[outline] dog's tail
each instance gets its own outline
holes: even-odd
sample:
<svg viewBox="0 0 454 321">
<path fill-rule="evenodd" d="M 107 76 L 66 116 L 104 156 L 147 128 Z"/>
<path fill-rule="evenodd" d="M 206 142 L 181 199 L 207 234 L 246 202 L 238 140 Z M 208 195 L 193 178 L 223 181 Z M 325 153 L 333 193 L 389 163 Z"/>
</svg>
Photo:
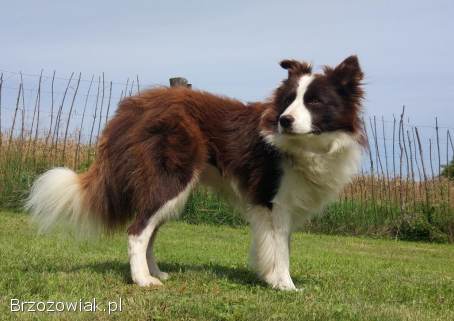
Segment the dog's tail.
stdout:
<svg viewBox="0 0 454 321">
<path fill-rule="evenodd" d="M 115 213 L 109 213 L 110 198 L 116 195 L 108 195 L 107 190 L 107 185 L 103 176 L 94 164 L 86 173 L 79 175 L 67 168 L 55 168 L 44 173 L 35 181 L 33 185 L 25 206 L 32 216 L 32 221 L 38 224 L 39 232 L 46 232 L 54 226 L 60 224 L 72 227 L 81 235 L 96 234 L 105 230 L 111 230 L 124 220 L 124 217 L 119 219 L 115 219 Z"/>
</svg>

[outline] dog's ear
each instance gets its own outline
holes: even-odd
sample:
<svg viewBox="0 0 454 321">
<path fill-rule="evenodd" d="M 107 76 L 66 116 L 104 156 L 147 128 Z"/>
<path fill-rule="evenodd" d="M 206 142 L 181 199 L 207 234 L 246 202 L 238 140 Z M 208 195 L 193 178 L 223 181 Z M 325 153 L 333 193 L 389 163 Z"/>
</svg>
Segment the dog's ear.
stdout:
<svg viewBox="0 0 454 321">
<path fill-rule="evenodd" d="M 306 73 L 311 73 L 312 69 L 311 65 L 307 63 L 295 60 L 285 59 L 287 60 L 283 60 L 280 62 L 280 66 L 288 71 L 288 77 L 295 76 L 293 75 L 299 76 Z"/>
<path fill-rule="evenodd" d="M 325 66 L 324 71 L 327 78 L 334 86 L 338 94 L 345 100 L 350 102 L 350 106 L 360 106 L 360 100 L 364 97 L 364 92 L 362 88 L 362 82 L 364 75 L 361 69 L 357 56 L 353 55 L 346 59 L 334 68 Z"/>
<path fill-rule="evenodd" d="M 284 69 L 289 70 L 297 69 L 295 68 L 301 63 L 295 60 L 285 59 L 280 62 L 280 66 Z"/>
<path fill-rule="evenodd" d="M 356 55 L 352 55 L 346 59 L 333 69 L 325 66 L 325 72 L 331 81 L 335 83 L 337 86 L 344 87 L 358 86 L 363 78 L 364 76 L 359 63 L 358 59 Z"/>
</svg>

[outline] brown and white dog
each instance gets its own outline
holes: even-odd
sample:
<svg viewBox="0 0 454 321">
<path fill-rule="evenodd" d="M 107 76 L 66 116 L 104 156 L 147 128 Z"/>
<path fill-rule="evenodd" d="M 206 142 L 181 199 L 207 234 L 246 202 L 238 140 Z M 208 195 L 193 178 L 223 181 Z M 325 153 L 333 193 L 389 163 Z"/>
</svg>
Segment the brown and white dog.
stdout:
<svg viewBox="0 0 454 321">
<path fill-rule="evenodd" d="M 350 56 L 335 68 L 325 67 L 322 73 L 313 73 L 309 64 L 293 60 L 283 60 L 280 65 L 288 71 L 288 76 L 268 101 L 250 104 L 200 91 L 183 88 L 156 88 L 122 100 L 114 118 L 108 124 L 101 136 L 96 160 L 87 172 L 79 175 L 66 168 L 55 168 L 41 175 L 34 184 L 27 202 L 28 209 L 44 231 L 59 221 L 69 222 L 83 230 L 99 227 L 114 229 L 132 221 L 128 229 L 128 249 L 132 280 L 140 286 L 160 285 L 169 276 L 160 270 L 153 254 L 153 244 L 159 227 L 168 220 L 180 214 L 190 193 L 198 183 L 214 188 L 240 207 L 251 226 L 253 238 L 251 256 L 253 264 L 260 277 L 274 288 L 289 290 L 295 289 L 289 270 L 289 236 L 307 220 L 321 211 L 324 205 L 333 200 L 359 168 L 362 147 L 365 143 L 361 119 L 362 81 L 363 75 L 356 56 Z"/>
</svg>

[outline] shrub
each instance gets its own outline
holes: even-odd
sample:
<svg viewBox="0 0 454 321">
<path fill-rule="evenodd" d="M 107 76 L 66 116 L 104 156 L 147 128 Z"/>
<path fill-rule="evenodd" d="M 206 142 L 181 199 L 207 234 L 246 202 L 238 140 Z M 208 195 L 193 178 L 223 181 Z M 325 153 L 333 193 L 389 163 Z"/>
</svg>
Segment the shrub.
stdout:
<svg viewBox="0 0 454 321">
<path fill-rule="evenodd" d="M 450 179 L 450 180 L 454 180 L 454 158 L 449 164 L 444 166 L 442 171 L 441 175 Z"/>
</svg>

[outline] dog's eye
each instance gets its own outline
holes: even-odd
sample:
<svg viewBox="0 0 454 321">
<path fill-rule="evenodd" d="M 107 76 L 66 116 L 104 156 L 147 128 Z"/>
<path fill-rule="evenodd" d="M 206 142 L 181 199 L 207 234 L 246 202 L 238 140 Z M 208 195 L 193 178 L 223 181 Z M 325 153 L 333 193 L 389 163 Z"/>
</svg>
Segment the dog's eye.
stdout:
<svg viewBox="0 0 454 321">
<path fill-rule="evenodd" d="M 320 104 L 322 103 L 321 100 L 316 97 L 312 97 L 306 101 L 308 102 L 306 103 L 311 104 Z"/>
</svg>

